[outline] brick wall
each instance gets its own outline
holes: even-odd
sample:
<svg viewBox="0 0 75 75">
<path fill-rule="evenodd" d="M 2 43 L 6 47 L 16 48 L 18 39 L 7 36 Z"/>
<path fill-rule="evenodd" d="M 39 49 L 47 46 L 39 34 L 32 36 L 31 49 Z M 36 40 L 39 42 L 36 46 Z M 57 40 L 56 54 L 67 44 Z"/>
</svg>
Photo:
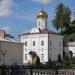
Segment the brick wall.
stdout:
<svg viewBox="0 0 75 75">
<path fill-rule="evenodd" d="M 5 31 L 4 30 L 0 30 L 0 37 L 4 38 L 5 34 Z"/>
</svg>

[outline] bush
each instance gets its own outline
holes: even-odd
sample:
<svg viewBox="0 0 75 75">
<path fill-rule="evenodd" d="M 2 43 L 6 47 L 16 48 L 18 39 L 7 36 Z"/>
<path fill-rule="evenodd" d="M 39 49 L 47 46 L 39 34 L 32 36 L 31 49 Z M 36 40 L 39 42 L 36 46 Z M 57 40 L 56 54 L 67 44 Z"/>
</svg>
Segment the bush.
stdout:
<svg viewBox="0 0 75 75">
<path fill-rule="evenodd" d="M 59 55 L 58 53 L 58 62 L 61 63 L 62 62 L 61 57 L 60 53 Z"/>
<path fill-rule="evenodd" d="M 65 57 L 65 61 L 69 61 L 68 55 Z"/>
<path fill-rule="evenodd" d="M 65 61 L 64 62 L 65 66 L 69 66 L 71 64 L 69 60 L 68 55 L 65 57 Z"/>
<path fill-rule="evenodd" d="M 47 63 L 48 68 L 49 67 L 52 67 L 52 62 L 50 58 Z"/>
<path fill-rule="evenodd" d="M 41 65 L 40 60 L 40 59 L 37 55 L 36 64 L 34 65 Z"/>
</svg>

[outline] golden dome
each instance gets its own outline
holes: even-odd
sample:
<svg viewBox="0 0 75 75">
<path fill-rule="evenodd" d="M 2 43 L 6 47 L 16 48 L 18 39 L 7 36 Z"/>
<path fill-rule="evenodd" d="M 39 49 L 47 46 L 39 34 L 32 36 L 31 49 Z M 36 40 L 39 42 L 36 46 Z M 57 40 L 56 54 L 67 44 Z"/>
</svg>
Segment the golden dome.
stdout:
<svg viewBox="0 0 75 75">
<path fill-rule="evenodd" d="M 37 18 L 48 18 L 48 17 L 47 13 L 43 10 L 42 10 L 37 14 Z"/>
</svg>

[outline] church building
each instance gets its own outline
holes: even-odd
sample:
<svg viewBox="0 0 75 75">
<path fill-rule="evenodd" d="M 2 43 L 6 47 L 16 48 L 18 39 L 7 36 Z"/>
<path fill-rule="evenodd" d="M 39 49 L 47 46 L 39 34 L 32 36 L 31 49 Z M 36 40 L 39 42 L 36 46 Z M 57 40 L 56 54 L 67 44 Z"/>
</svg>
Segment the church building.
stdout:
<svg viewBox="0 0 75 75">
<path fill-rule="evenodd" d="M 22 33 L 20 36 L 21 38 L 21 42 L 24 43 L 23 48 L 23 63 L 27 63 L 30 62 L 31 58 L 29 54 L 30 51 L 32 51 L 36 52 L 40 59 L 40 62 L 44 64 L 44 63 L 48 62 L 49 58 L 50 59 L 53 61 L 57 61 L 58 59 L 58 55 L 62 56 L 61 57 L 62 60 L 63 58 L 63 36 L 53 31 L 49 30 L 47 26 L 48 15 L 42 8 L 42 10 L 38 12 L 37 17 L 37 25 L 36 23 L 37 26 L 32 28 L 29 32 Z"/>
</svg>

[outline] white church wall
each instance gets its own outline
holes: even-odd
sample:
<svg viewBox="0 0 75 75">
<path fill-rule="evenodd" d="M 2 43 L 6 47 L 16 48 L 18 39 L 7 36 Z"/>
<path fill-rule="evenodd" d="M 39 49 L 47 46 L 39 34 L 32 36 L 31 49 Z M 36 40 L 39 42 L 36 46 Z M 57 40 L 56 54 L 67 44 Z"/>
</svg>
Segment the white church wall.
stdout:
<svg viewBox="0 0 75 75">
<path fill-rule="evenodd" d="M 45 35 L 40 36 L 40 51 L 41 49 L 40 54 L 40 58 L 41 58 L 41 54 L 44 54 L 44 60 L 43 61 L 41 60 L 41 62 L 47 62 L 48 60 L 48 34 L 43 34 Z M 44 41 L 44 45 L 42 47 L 41 45 L 41 41 Z"/>
<path fill-rule="evenodd" d="M 50 55 L 49 53 L 49 59 L 50 57 L 52 61 L 56 61 L 58 58 L 58 54 L 60 54 L 62 59 L 63 57 L 63 37 L 60 35 L 55 35 L 57 34 L 53 35 L 55 34 L 49 34 L 49 51 Z M 51 42 L 51 46 L 50 44 Z"/>
<path fill-rule="evenodd" d="M 35 51 L 40 58 L 40 61 L 43 62 L 47 62 L 48 60 L 48 34 L 43 34 L 45 35 L 41 34 L 42 35 L 38 34 L 35 34 L 31 35 L 26 35 L 20 38 L 22 38 L 21 41 L 24 43 L 25 43 L 26 40 L 28 44 L 27 45 L 26 47 L 25 44 L 24 45 L 24 51 L 23 58 L 24 56 L 23 60 L 24 58 L 23 62 L 26 63 L 31 60 L 29 53 L 31 51 Z M 41 46 L 41 41 L 44 41 L 44 46 Z M 25 60 L 25 54 L 27 54 L 27 60 Z M 36 45 L 34 46 L 33 47 L 33 42 L 34 40 Z M 43 55 L 44 56 L 42 61 L 41 59 L 42 54 Z M 24 37 L 24 40 L 23 38 Z M 26 51 L 26 49 L 27 49 L 27 50 Z"/>
</svg>

